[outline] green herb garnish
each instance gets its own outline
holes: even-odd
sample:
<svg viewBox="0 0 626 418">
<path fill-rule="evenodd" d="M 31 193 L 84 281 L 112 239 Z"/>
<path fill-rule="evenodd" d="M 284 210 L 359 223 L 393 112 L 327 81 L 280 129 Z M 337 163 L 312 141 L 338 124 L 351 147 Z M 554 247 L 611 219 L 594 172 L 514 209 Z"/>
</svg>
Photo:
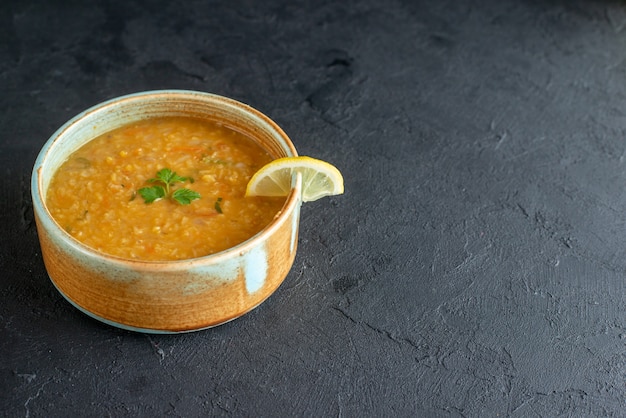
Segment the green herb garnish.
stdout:
<svg viewBox="0 0 626 418">
<path fill-rule="evenodd" d="M 223 212 L 220 204 L 222 200 L 221 196 L 220 198 L 219 196 L 216 201 L 214 206 L 216 211 L 220 214 L 224 213 Z"/>
<path fill-rule="evenodd" d="M 166 195 L 165 189 L 161 186 L 153 186 L 151 187 L 145 187 L 138 190 L 138 192 L 143 198 L 146 203 L 151 203 L 162 198 Z"/>
<path fill-rule="evenodd" d="M 152 203 L 157 200 L 168 197 L 183 205 L 189 205 L 192 201 L 201 198 L 200 194 L 192 190 L 184 188 L 175 190 L 171 194 L 171 186 L 176 183 L 182 183 L 188 181 L 193 183 L 193 179 L 189 177 L 182 177 L 173 172 L 169 168 L 165 168 L 158 171 L 156 177 L 147 180 L 152 183 L 160 183 L 163 185 L 156 185 L 139 189 L 138 192 L 142 197 L 146 204 Z"/>
<path fill-rule="evenodd" d="M 188 189 L 185 188 L 177 190 L 172 193 L 172 198 L 182 205 L 187 205 L 191 203 L 191 201 L 195 200 L 200 198 L 200 195 L 195 191 Z"/>
</svg>

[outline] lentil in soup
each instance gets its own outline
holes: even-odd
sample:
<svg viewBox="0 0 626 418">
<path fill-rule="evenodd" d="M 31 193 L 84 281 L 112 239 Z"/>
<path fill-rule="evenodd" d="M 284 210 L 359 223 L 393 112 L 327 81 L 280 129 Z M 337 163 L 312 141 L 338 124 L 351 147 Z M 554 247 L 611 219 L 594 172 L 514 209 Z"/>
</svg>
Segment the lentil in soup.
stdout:
<svg viewBox="0 0 626 418">
<path fill-rule="evenodd" d="M 273 158 L 259 145 L 243 134 L 214 122 L 184 117 L 164 117 L 137 122 L 107 133 L 85 144 L 68 158 L 55 173 L 47 190 L 46 203 L 53 218 L 74 238 L 99 251 L 124 258 L 157 261 L 188 259 L 219 252 L 243 242 L 259 232 L 276 217 L 285 202 L 285 198 L 245 197 L 246 185 L 253 174 Z M 153 185 L 149 180 L 155 178 L 156 173 L 166 167 L 180 176 L 189 178 L 186 182 L 173 184 L 172 190 L 187 188 L 200 194 L 201 198 L 183 206 L 166 196 L 149 204 L 137 193 L 140 188 Z"/>
</svg>

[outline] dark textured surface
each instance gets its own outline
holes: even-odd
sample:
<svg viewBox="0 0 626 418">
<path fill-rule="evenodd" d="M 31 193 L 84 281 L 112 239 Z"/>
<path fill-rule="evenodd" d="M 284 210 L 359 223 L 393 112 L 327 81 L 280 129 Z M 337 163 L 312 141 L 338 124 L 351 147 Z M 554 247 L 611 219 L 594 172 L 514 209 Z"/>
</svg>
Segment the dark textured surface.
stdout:
<svg viewBox="0 0 626 418">
<path fill-rule="evenodd" d="M 11 417 L 236 415 L 240 416 L 495 416 L 530 417 L 626 416 L 626 3 L 603 1 L 451 1 L 269 2 L 152 1 L 141 5 L 126 1 L 80 2 L 4 1 L 0 9 L 0 217 L 3 230 L 0 254 L 0 414 Z M 344 172 L 346 195 L 304 205 L 298 255 L 290 275 L 276 294 L 252 313 L 216 329 L 177 336 L 147 336 L 104 326 L 73 309 L 54 289 L 46 275 L 39 250 L 29 195 L 30 171 L 39 148 L 60 125 L 80 111 L 106 99 L 136 91 L 162 88 L 194 89 L 225 95 L 246 102 L 274 118 L 292 138 L 300 153 L 332 161 Z"/>
</svg>

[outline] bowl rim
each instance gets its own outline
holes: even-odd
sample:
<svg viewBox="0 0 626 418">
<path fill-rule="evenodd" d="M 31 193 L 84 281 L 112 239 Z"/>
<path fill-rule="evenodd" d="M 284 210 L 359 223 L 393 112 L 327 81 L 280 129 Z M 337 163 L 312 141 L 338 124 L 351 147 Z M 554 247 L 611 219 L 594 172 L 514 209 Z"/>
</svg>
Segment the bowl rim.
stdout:
<svg viewBox="0 0 626 418">
<path fill-rule="evenodd" d="M 259 232 L 237 245 L 215 253 L 187 259 L 173 260 L 146 260 L 125 258 L 99 251 L 79 241 L 62 228 L 50 213 L 43 197 L 43 180 L 42 171 L 49 155 L 57 144 L 69 130 L 92 115 L 113 110 L 123 102 L 158 98 L 168 96 L 191 99 L 195 101 L 209 100 L 226 106 L 261 122 L 264 129 L 268 129 L 282 138 L 287 148 L 281 147 L 291 156 L 298 156 L 294 145 L 285 132 L 268 116 L 249 105 L 231 98 L 211 93 L 191 90 L 169 89 L 143 91 L 115 97 L 92 106 L 74 116 L 55 131 L 44 144 L 39 152 L 34 164 L 31 177 L 31 193 L 35 215 L 44 218 L 40 220 L 46 225 L 45 229 L 81 255 L 140 271 L 153 270 L 177 270 L 198 264 L 203 265 L 217 264 L 250 251 L 260 245 L 282 225 L 301 204 L 302 177 L 299 172 L 293 177 L 291 190 L 277 216 Z"/>
</svg>

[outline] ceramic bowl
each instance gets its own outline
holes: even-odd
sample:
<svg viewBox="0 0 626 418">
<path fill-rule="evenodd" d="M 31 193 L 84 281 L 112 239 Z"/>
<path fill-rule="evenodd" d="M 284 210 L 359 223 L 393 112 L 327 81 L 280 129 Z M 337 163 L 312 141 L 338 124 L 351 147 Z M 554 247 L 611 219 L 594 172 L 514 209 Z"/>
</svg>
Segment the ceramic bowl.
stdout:
<svg viewBox="0 0 626 418">
<path fill-rule="evenodd" d="M 177 90 L 164 90 L 133 94 L 108 101 L 84 111 L 65 124 L 45 143 L 35 163 L 31 182 L 34 213 L 45 267 L 52 282 L 63 296 L 78 309 L 103 322 L 126 329 L 154 333 L 174 333 L 198 330 L 222 324 L 240 316 L 256 307 L 276 290 L 289 272 L 295 257 L 299 224 L 301 177 L 294 176 L 292 190 L 279 216 L 259 233 L 243 243 L 217 254 L 187 260 L 154 262 L 123 259 L 99 252 L 74 239 L 55 222 L 46 207 L 46 193 L 52 176 L 69 155 L 85 143 L 104 133 L 138 120 L 168 116 L 187 116 L 217 121 L 245 133 L 256 141 L 275 158 L 298 155 L 295 148 L 286 134 L 269 118 L 253 108 L 231 99 L 207 93 Z"/>
</svg>

